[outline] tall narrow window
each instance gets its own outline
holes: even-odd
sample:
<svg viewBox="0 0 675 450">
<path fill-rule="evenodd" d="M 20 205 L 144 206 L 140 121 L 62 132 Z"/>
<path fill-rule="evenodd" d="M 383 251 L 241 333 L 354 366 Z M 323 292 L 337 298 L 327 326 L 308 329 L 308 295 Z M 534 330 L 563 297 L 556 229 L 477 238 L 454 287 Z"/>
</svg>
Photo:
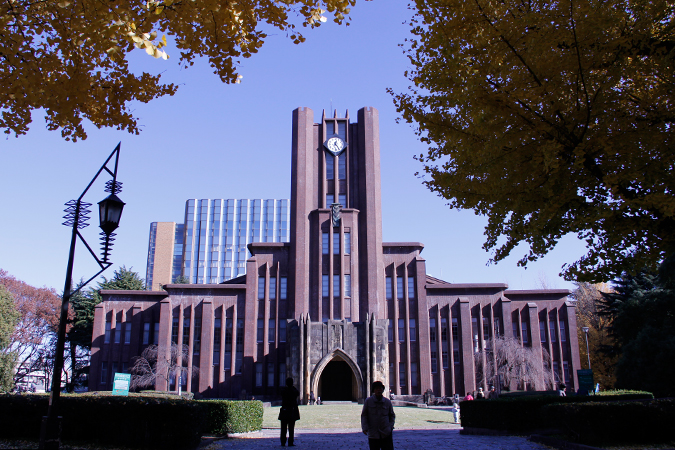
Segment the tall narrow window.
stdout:
<svg viewBox="0 0 675 450">
<path fill-rule="evenodd" d="M 159 341 L 159 334 L 160 324 L 159 322 L 155 322 L 154 324 L 153 333 L 153 344 L 157 345 Z"/>
<path fill-rule="evenodd" d="M 104 343 L 108 344 L 109 342 L 110 344 L 111 325 L 111 323 L 106 321 L 105 326 Z"/>
<path fill-rule="evenodd" d="M 216 366 L 220 365 L 220 358 L 221 336 L 221 328 L 222 330 L 221 322 L 221 318 L 214 318 L 214 326 L 213 349 L 213 365 Z"/>
<path fill-rule="evenodd" d="M 263 364 L 261 363 L 255 363 L 255 386 L 258 387 L 262 387 L 263 385 Z"/>
<path fill-rule="evenodd" d="M 184 316 L 183 325 L 183 345 L 189 345 L 189 341 L 190 335 L 189 337 L 190 331 L 190 317 L 188 316 Z"/>
<path fill-rule="evenodd" d="M 565 322 L 562 320 L 559 321 L 560 331 L 560 336 L 561 342 L 566 342 L 567 339 L 567 335 L 565 326 Z"/>
<path fill-rule="evenodd" d="M 224 365 L 224 369 L 229 370 L 231 369 L 232 341 L 233 336 L 232 333 L 232 317 L 227 317 L 225 321 L 225 346 Z"/>
<path fill-rule="evenodd" d="M 114 342 L 115 344 L 119 344 L 121 340 L 121 328 L 120 330 L 121 325 L 118 323 L 116 323 L 116 326 L 114 330 L 113 329 L 114 337 Z"/>
<path fill-rule="evenodd" d="M 441 317 L 441 339 L 444 343 L 448 341 L 448 338 L 447 319 L 443 317 L 442 319 Z"/>
<path fill-rule="evenodd" d="M 329 254 L 329 233 L 323 231 L 322 236 L 322 254 Z"/>
<path fill-rule="evenodd" d="M 340 254 L 340 237 L 339 232 L 333 232 L 333 254 L 336 255 Z"/>
<path fill-rule="evenodd" d="M 345 274 L 344 277 L 344 285 L 345 297 L 351 297 L 351 278 L 350 274 Z"/>
<path fill-rule="evenodd" d="M 107 382 L 107 375 L 108 363 L 105 361 L 101 363 L 101 377 L 100 381 L 103 385 L 104 384 Z"/>
<path fill-rule="evenodd" d="M 286 300 L 287 298 L 287 277 L 280 277 L 280 299 L 282 300 Z"/>
<path fill-rule="evenodd" d="M 131 336 L 131 322 L 126 322 L 124 326 L 125 334 L 124 344 L 130 344 Z"/>
<path fill-rule="evenodd" d="M 564 379 L 566 384 L 571 384 L 571 376 L 569 368 L 569 364 L 567 361 L 563 361 L 563 363 Z"/>
<path fill-rule="evenodd" d="M 430 342 L 435 343 L 437 339 L 436 338 L 437 334 L 436 333 L 436 319 L 434 318 L 430 318 L 429 320 L 430 332 L 429 337 L 430 335 Z"/>
<path fill-rule="evenodd" d="M 333 203 L 335 203 L 335 199 L 333 194 L 327 194 L 326 197 L 326 207 L 329 208 L 330 208 Z"/>
<path fill-rule="evenodd" d="M 540 339 L 541 343 L 546 343 L 546 326 L 545 322 L 540 321 L 539 323 L 540 333 Z"/>
<path fill-rule="evenodd" d="M 518 329 L 517 324 L 516 322 L 512 322 L 512 326 L 513 338 L 516 339 L 518 338 Z"/>
<path fill-rule="evenodd" d="M 279 325 L 279 342 L 282 343 L 286 342 L 286 330 L 287 324 L 285 320 L 280 320 Z"/>
<path fill-rule="evenodd" d="M 338 275 L 334 275 L 333 278 L 333 297 L 335 298 L 339 298 L 340 296 L 340 276 Z"/>
<path fill-rule="evenodd" d="M 404 388 L 407 384 L 406 379 L 406 370 L 405 363 L 401 362 L 402 363 L 399 363 L 400 386 Z"/>
<path fill-rule="evenodd" d="M 200 354 L 201 344 L 201 316 L 196 315 L 194 319 L 194 326 L 193 349 L 193 355 L 196 356 Z"/>
<path fill-rule="evenodd" d="M 411 362 L 411 386 L 415 388 L 418 384 L 417 367 L 417 363 L 413 362 Z"/>
<path fill-rule="evenodd" d="M 235 337 L 236 339 L 236 344 L 235 367 L 235 372 L 238 374 L 242 373 L 243 358 L 244 344 L 244 319 L 238 318 L 237 321 L 237 328 Z"/>
<path fill-rule="evenodd" d="M 172 322 L 172 343 L 178 344 L 178 336 L 180 324 L 179 316 L 178 318 L 177 313 L 174 313 L 177 315 L 173 317 Z"/>
<path fill-rule="evenodd" d="M 280 363 L 279 366 L 279 386 L 285 386 L 286 374 L 286 364 L 284 363 Z"/>
<path fill-rule="evenodd" d="M 386 285 L 386 298 L 387 300 L 391 300 L 393 298 L 392 287 L 392 277 L 386 277 L 385 283 Z"/>
<path fill-rule="evenodd" d="M 322 297 L 325 298 L 329 298 L 329 292 L 330 294 L 329 287 L 329 275 L 322 275 Z"/>
<path fill-rule="evenodd" d="M 149 344 L 150 332 L 150 323 L 147 322 L 142 325 L 144 325 L 143 332 L 143 345 L 147 345 Z"/>
<path fill-rule="evenodd" d="M 489 317 L 485 316 L 484 315 L 482 319 L 483 323 L 483 340 L 488 342 L 489 343 L 491 337 L 490 334 L 490 328 Z"/>
<path fill-rule="evenodd" d="M 267 386 L 269 387 L 273 387 L 274 385 L 274 364 L 272 363 L 268 363 L 267 366 Z"/>
<path fill-rule="evenodd" d="M 408 295 L 409 299 L 413 299 L 415 298 L 415 294 L 414 277 L 408 277 Z"/>
<path fill-rule="evenodd" d="M 257 322 L 257 342 L 260 343 L 264 342 L 264 320 L 262 319 L 258 319 Z"/>
<path fill-rule="evenodd" d="M 431 373 L 437 373 L 438 371 L 437 351 L 433 350 L 432 349 L 430 353 L 431 357 Z"/>
<path fill-rule="evenodd" d="M 338 165 L 339 169 L 338 171 L 339 179 L 341 180 L 345 180 L 346 178 L 346 152 L 342 152 L 338 157 Z"/>
<path fill-rule="evenodd" d="M 391 342 L 389 343 L 394 342 L 394 336 L 393 319 L 389 319 L 388 324 L 388 341 Z"/>
<path fill-rule="evenodd" d="M 345 232 L 344 235 L 344 247 L 345 245 L 344 251 L 346 255 L 352 254 L 351 253 L 351 241 L 350 232 Z"/>
<path fill-rule="evenodd" d="M 118 363 L 116 362 L 112 362 L 111 373 L 112 376 L 114 377 L 118 372 Z"/>
<path fill-rule="evenodd" d="M 403 279 L 402 277 L 396 277 L 397 287 L 397 299 L 399 299 L 399 300 L 404 298 Z"/>
<path fill-rule="evenodd" d="M 557 342 L 556 335 L 555 324 L 555 320 L 550 320 L 549 322 L 549 326 L 551 338 L 551 342 L 553 343 Z"/>
<path fill-rule="evenodd" d="M 269 298 L 272 299 L 276 299 L 276 277 L 270 277 L 269 294 Z"/>
<path fill-rule="evenodd" d="M 269 319 L 268 334 L 268 342 L 272 344 L 275 340 L 275 333 L 276 329 L 275 324 L 275 319 Z"/>
<path fill-rule="evenodd" d="M 416 320 L 414 319 L 409 319 L 409 324 L 410 340 L 412 341 L 416 341 Z"/>
<path fill-rule="evenodd" d="M 334 178 L 334 156 L 330 154 L 326 154 L 325 158 L 326 162 L 326 179 L 329 180 L 333 180 Z"/>
<path fill-rule="evenodd" d="M 265 280 L 264 276 L 259 276 L 258 281 L 258 299 L 260 300 L 264 300 L 265 296 Z"/>
<path fill-rule="evenodd" d="M 458 323 L 458 319 L 456 318 L 452 318 L 452 338 L 453 342 L 458 342 L 459 340 Z"/>
<path fill-rule="evenodd" d="M 522 322 L 522 340 L 523 344 L 527 344 L 529 342 L 528 339 L 528 335 L 527 322 L 523 321 Z"/>
<path fill-rule="evenodd" d="M 399 319 L 398 322 L 398 326 L 399 342 L 405 342 L 405 320 L 403 319 Z"/>
<path fill-rule="evenodd" d="M 338 199 L 339 199 L 338 202 L 343 208 L 346 207 L 347 200 L 346 199 L 346 194 L 339 194 Z"/>
</svg>

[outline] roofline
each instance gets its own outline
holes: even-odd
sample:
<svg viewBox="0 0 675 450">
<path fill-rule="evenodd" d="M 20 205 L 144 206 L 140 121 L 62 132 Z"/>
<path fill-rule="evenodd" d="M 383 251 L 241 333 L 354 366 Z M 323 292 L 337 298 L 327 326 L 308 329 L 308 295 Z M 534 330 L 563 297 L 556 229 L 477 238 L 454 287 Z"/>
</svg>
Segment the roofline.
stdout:
<svg viewBox="0 0 675 450">
<path fill-rule="evenodd" d="M 508 288 L 508 285 L 504 283 L 460 283 L 456 284 L 452 283 L 442 284 L 428 284 L 424 284 L 427 289 L 491 289 L 504 289 Z"/>
<path fill-rule="evenodd" d="M 567 289 L 535 289 L 531 290 L 505 290 L 505 296 L 514 295 L 565 295 L 566 296 L 571 294 L 571 291 Z"/>
</svg>

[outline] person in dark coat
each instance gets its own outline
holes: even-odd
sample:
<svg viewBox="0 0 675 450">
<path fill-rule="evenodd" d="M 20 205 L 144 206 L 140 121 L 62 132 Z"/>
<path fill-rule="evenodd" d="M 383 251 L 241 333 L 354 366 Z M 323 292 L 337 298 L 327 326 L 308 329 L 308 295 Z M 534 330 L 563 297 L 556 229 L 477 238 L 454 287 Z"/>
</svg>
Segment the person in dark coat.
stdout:
<svg viewBox="0 0 675 450">
<path fill-rule="evenodd" d="M 278 418 L 281 422 L 281 433 L 280 438 L 281 442 L 281 446 L 285 446 L 287 441 L 286 435 L 288 430 L 288 446 L 294 446 L 294 430 L 295 422 L 300 419 L 297 399 L 300 394 L 293 384 L 293 378 L 286 378 L 286 386 L 282 391 L 282 403 L 280 412 Z"/>
<path fill-rule="evenodd" d="M 380 381 L 375 381 L 372 385 L 372 390 L 373 394 L 364 401 L 361 417 L 362 432 L 368 436 L 369 446 L 370 450 L 393 450 L 393 441 L 392 434 L 395 423 L 395 414 L 390 400 L 383 396 L 384 388 L 384 384 Z"/>
</svg>

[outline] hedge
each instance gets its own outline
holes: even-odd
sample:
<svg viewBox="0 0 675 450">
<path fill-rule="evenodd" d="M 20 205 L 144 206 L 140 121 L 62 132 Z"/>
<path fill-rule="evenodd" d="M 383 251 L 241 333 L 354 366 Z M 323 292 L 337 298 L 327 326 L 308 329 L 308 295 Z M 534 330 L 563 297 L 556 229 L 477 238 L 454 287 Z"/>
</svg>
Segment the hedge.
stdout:
<svg viewBox="0 0 675 450">
<path fill-rule="evenodd" d="M 203 429 L 203 433 L 207 435 L 221 435 L 235 433 L 241 433 L 261 430 L 263 418 L 263 403 L 260 401 L 241 401 L 219 400 L 201 400 L 197 402 L 205 408 L 207 420 Z"/>
<path fill-rule="evenodd" d="M 656 400 L 623 402 L 604 402 L 553 404 L 542 407 L 542 415 L 547 422 L 554 424 L 565 434 L 568 439 L 587 445 L 602 446 L 614 444 L 628 444 L 637 443 L 641 444 L 674 443 L 673 423 L 675 423 L 675 399 L 660 399 Z"/>
<path fill-rule="evenodd" d="M 460 406 L 462 427 L 486 428 L 515 433 L 525 433 L 550 428 L 555 428 L 555 424 L 547 421 L 543 416 L 541 410 L 543 406 L 556 403 L 580 403 L 635 400 L 642 399 L 646 400 L 653 399 L 653 394 L 644 392 L 639 392 L 630 394 L 593 396 L 575 396 L 561 397 L 550 395 L 518 397 L 514 398 L 502 398 L 495 400 L 462 401 Z"/>
<path fill-rule="evenodd" d="M 128 397 L 85 395 L 62 395 L 59 414 L 63 417 L 61 437 L 63 441 L 122 446 L 133 448 L 191 449 L 199 445 L 201 438 L 201 425 L 206 422 L 205 410 L 195 402 L 183 400 L 134 396 Z M 38 439 L 42 417 L 47 414 L 48 402 L 48 395 L 0 395 L 0 435 L 7 439 Z"/>
</svg>

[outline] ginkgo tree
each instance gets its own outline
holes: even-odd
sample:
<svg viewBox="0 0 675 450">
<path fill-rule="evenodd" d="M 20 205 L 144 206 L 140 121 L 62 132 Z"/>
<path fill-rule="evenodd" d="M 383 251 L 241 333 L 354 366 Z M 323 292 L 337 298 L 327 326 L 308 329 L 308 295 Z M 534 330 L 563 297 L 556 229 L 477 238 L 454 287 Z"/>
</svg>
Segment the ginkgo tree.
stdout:
<svg viewBox="0 0 675 450">
<path fill-rule="evenodd" d="M 547 253 L 569 232 L 586 241 L 588 254 L 562 268 L 567 279 L 606 281 L 624 272 L 655 266 L 675 249 L 675 109 L 675 4 L 665 0 L 417 0 L 411 39 L 404 45 L 412 66 L 406 75 L 412 83 L 409 92 L 392 92 L 399 111 L 430 147 L 427 153 L 416 156 L 423 165 L 422 176 L 427 187 L 449 201 L 450 208 L 467 209 L 488 217 L 484 249 L 494 251 L 492 261 L 504 260 L 520 243 L 528 246 L 518 263 L 523 266 Z"/>
<path fill-rule="evenodd" d="M 313 28 L 328 20 L 325 13 L 331 13 L 334 22 L 341 23 L 347 21 L 350 8 L 357 0 L 145 0 L 3 0 L 0 4 L 0 127 L 7 134 L 23 135 L 28 131 L 32 110 L 43 109 L 49 130 L 59 130 L 66 140 L 86 139 L 82 120 L 86 119 L 98 127 L 114 127 L 134 133 L 139 131 L 137 121 L 129 107 L 131 101 L 148 102 L 158 97 L 175 94 L 177 85 L 162 83 L 159 74 L 142 73 L 136 74 L 129 68 L 129 56 L 132 51 L 145 51 L 150 57 L 165 59 L 175 55 L 182 67 L 191 66 L 198 57 L 206 57 L 215 74 L 225 83 L 237 83 L 241 77 L 236 70 L 242 58 L 248 58 L 262 46 L 267 36 L 265 30 L 280 29 L 295 43 L 305 41 L 299 26 Z"/>
</svg>

